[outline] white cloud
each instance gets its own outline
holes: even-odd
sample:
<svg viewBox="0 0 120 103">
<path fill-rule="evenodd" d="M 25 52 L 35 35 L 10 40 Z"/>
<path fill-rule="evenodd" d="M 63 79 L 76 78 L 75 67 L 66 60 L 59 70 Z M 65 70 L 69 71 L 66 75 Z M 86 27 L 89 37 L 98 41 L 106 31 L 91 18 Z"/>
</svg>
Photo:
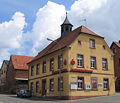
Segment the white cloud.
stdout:
<svg viewBox="0 0 120 103">
<path fill-rule="evenodd" d="M 16 12 L 10 21 L 1 23 L 0 26 L 0 37 L 1 35 L 0 42 L 0 53 L 1 60 L 7 58 L 9 54 L 10 56 L 9 50 L 14 49 L 19 49 L 19 52 L 23 53 L 23 52 L 27 46 L 28 41 L 29 42 L 34 45 L 29 45 L 32 47 L 27 50 L 30 51 L 30 54 L 35 56 L 35 55 L 47 46 L 50 42 L 45 39 L 48 37 L 54 39 L 60 37 L 61 28 L 60 26 L 63 22 L 65 18 L 65 16 L 66 10 L 64 5 L 60 5 L 49 1 L 46 5 L 39 9 L 36 15 L 36 19 L 33 26 L 32 30 L 24 34 L 23 33 L 24 26 L 26 25 L 24 14 L 20 13 L 21 12 Z M 87 20 L 87 27 L 99 34 L 99 35 L 104 36 L 109 44 L 113 40 L 119 40 L 118 36 L 120 31 L 119 28 L 119 21 L 120 15 L 118 14 L 119 12 L 119 7 L 120 1 L 114 0 L 76 0 L 72 5 L 69 11 L 68 16 L 68 17 L 70 21 L 74 26 L 74 28 L 86 23 L 80 21 L 84 18 L 88 19 Z M 115 6 L 112 5 L 114 4 Z M 20 45 L 22 44 L 23 46 Z"/>
<path fill-rule="evenodd" d="M 0 59 L 1 57 L 0 61 L 5 60 L 3 59 L 7 59 L 10 54 L 9 52 L 10 50 L 20 48 L 22 36 L 24 26 L 26 25 L 25 20 L 24 14 L 20 13 L 21 12 L 16 12 L 13 16 L 10 21 L 6 21 L 0 24 Z"/>
<path fill-rule="evenodd" d="M 55 39 L 60 36 L 60 26 L 63 22 L 65 18 L 66 9 L 65 8 L 63 5 L 61 5 L 48 1 L 48 2 L 44 7 L 39 9 L 36 16 L 37 16 L 35 23 L 34 22 L 32 33 L 28 33 L 29 37 L 28 38 L 32 37 L 31 38 L 31 39 L 33 42 L 33 46 L 31 51 L 32 52 L 30 53 L 35 55 L 43 49 L 49 42 L 45 39 L 48 37 L 54 39 Z M 67 12 L 69 12 L 68 17 L 71 22 L 72 23 L 74 24 L 74 28 L 78 26 L 80 26 L 79 20 L 80 22 L 81 18 L 80 17 L 84 16 L 88 16 L 92 13 L 97 9 L 98 9 L 104 4 L 108 1 L 106 0 L 76 0 L 71 7 L 70 11 Z"/>
<path fill-rule="evenodd" d="M 48 37 L 54 39 L 55 39 L 60 36 L 60 25 L 61 25 L 63 21 L 61 17 L 64 16 L 64 15 L 66 11 L 64 6 L 62 5 L 61 5 L 48 1 L 48 2 L 44 7 L 39 9 L 36 15 L 37 16 L 36 19 L 35 24 L 34 22 L 32 33 L 28 33 L 29 39 L 31 36 L 31 40 L 32 40 L 34 45 L 33 46 L 32 51 L 31 49 L 31 53 L 35 55 L 47 45 L 50 42 L 45 39 Z"/>
</svg>

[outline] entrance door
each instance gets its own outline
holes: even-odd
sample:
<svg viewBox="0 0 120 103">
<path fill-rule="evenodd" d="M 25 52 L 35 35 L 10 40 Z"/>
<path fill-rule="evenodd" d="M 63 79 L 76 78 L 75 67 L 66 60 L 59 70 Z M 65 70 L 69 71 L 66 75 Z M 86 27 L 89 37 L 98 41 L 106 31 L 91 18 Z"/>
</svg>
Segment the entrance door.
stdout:
<svg viewBox="0 0 120 103">
<path fill-rule="evenodd" d="M 43 79 L 42 82 L 42 96 L 46 95 L 46 79 Z"/>
</svg>

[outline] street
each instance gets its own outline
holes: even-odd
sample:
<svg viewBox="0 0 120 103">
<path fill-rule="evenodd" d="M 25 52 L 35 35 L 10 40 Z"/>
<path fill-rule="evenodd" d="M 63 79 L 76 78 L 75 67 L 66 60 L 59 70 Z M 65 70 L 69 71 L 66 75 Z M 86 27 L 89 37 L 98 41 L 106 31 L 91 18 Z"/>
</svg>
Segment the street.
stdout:
<svg viewBox="0 0 120 103">
<path fill-rule="evenodd" d="M 17 98 L 16 95 L 12 95 L 0 94 L 0 103 L 34 103 L 32 102 L 37 103 L 41 103 L 39 102 L 44 103 L 120 103 L 120 94 L 118 94 L 111 96 L 106 96 L 91 98 L 84 99 L 74 100 L 54 100 L 50 99 L 48 100 L 49 99 L 46 100 L 45 98 L 43 99 L 33 97 L 31 98 Z"/>
</svg>

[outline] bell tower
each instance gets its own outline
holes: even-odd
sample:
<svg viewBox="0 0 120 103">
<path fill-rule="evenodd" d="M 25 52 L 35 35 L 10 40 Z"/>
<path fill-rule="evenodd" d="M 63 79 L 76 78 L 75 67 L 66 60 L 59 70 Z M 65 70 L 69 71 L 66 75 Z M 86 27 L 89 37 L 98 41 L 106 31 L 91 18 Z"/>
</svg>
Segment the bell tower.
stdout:
<svg viewBox="0 0 120 103">
<path fill-rule="evenodd" d="M 69 21 L 67 17 L 67 11 L 66 13 L 66 17 L 62 25 L 61 26 L 61 36 L 62 38 L 68 34 L 68 33 L 72 31 L 72 28 L 73 26 Z"/>
</svg>

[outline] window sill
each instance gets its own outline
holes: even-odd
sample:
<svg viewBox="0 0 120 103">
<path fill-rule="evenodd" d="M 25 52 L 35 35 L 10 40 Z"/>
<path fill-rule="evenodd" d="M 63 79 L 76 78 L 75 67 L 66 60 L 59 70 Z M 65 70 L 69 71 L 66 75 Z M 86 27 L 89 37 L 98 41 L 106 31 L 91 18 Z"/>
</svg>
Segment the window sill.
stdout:
<svg viewBox="0 0 120 103">
<path fill-rule="evenodd" d="M 89 69 L 97 70 L 96 66 L 95 68 L 93 68 L 89 67 L 91 68 Z"/>
<path fill-rule="evenodd" d="M 90 89 L 93 91 L 98 91 L 98 89 Z"/>
<path fill-rule="evenodd" d="M 85 89 L 77 89 L 77 91 L 83 91 Z"/>
<path fill-rule="evenodd" d="M 84 66 L 79 67 L 81 66 L 77 66 L 77 68 L 84 68 Z"/>
<path fill-rule="evenodd" d="M 90 49 L 97 49 L 94 47 L 90 47 Z"/>
<path fill-rule="evenodd" d="M 101 69 L 104 71 L 108 71 L 108 69 Z"/>
<path fill-rule="evenodd" d="M 109 89 L 103 89 L 103 91 L 109 91 Z"/>
</svg>

